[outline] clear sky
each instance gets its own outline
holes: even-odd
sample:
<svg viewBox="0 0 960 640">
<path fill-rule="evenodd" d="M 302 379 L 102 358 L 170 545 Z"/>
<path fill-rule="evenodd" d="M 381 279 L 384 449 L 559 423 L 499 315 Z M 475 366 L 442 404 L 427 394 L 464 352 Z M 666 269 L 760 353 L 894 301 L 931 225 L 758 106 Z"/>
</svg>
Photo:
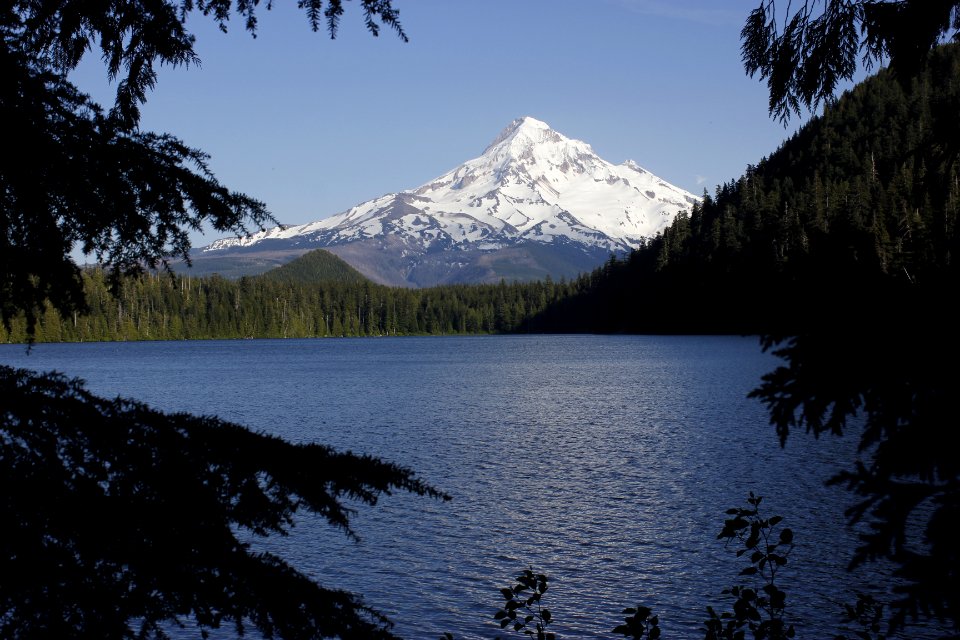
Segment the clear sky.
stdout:
<svg viewBox="0 0 960 640">
<path fill-rule="evenodd" d="M 789 130 L 768 117 L 765 85 L 745 75 L 740 59 L 739 29 L 759 0 L 393 0 L 411 42 L 405 43 L 385 29 L 377 39 L 364 30 L 361 11 L 349 1 L 337 40 L 310 30 L 305 14 L 290 0 L 277 0 L 272 11 L 260 6 L 258 37 L 253 39 L 236 18 L 225 35 L 199 13 L 188 18 L 202 66 L 161 70 L 158 84 L 143 110 L 142 129 L 171 133 L 212 155 L 211 167 L 223 184 L 264 201 L 280 223 L 295 224 L 318 220 L 385 193 L 414 188 L 478 155 L 511 120 L 527 114 L 544 121 L 561 134 L 588 142 L 601 157 L 616 164 L 631 159 L 667 181 L 698 194 L 739 176 L 746 166 L 773 152 L 801 121 L 794 119 Z M 94 51 L 71 78 L 99 101 L 111 102 L 104 69 Z M 209 235 L 193 239 L 196 248 L 216 238 Z"/>
</svg>

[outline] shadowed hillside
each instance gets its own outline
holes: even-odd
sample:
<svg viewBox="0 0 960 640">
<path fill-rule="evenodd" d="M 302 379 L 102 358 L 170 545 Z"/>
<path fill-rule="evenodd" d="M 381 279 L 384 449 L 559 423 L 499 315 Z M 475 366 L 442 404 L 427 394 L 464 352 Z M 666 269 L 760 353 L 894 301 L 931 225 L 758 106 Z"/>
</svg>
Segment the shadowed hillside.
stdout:
<svg viewBox="0 0 960 640">
<path fill-rule="evenodd" d="M 341 259 L 328 251 L 321 249 L 316 249 L 286 264 L 263 273 L 260 277 L 275 283 L 287 284 L 336 283 L 359 283 L 365 281 L 363 275 Z"/>
<path fill-rule="evenodd" d="M 539 318 L 536 325 L 558 331 L 641 332 L 792 332 L 855 312 L 862 316 L 910 314 L 918 298 L 954 282 L 960 238 L 957 225 L 960 201 L 957 160 L 960 144 L 960 47 L 953 45 L 936 50 L 926 71 L 908 83 L 899 83 L 885 70 L 845 94 L 820 117 L 813 119 L 771 156 L 752 166 L 738 179 L 720 186 L 662 233 L 623 260 L 611 261 L 591 275 L 582 295 L 560 302 Z"/>
</svg>

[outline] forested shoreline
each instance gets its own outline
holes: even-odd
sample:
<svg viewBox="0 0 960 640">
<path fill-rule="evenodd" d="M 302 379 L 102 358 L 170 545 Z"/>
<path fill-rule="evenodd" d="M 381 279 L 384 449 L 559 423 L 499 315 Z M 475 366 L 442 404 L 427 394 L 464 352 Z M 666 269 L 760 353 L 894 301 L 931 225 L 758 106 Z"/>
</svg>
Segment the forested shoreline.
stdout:
<svg viewBox="0 0 960 640">
<path fill-rule="evenodd" d="M 200 278 L 154 274 L 123 278 L 116 292 L 112 291 L 107 273 L 96 267 L 82 272 L 84 294 L 90 311 L 64 318 L 48 304 L 40 316 L 34 335 L 35 342 L 66 342 L 207 339 L 336 337 L 498 333 L 539 330 L 532 320 L 550 305 L 589 287 L 590 275 L 571 281 L 544 281 L 490 285 L 454 285 L 425 289 L 392 288 L 367 281 L 304 283 L 282 282 L 260 276 L 230 280 L 216 276 Z M 12 320 L 9 328 L 0 327 L 0 342 L 25 342 L 28 338 L 26 319 L 22 315 Z"/>
<path fill-rule="evenodd" d="M 900 81 L 886 68 L 841 96 L 767 158 L 708 194 L 686 214 L 681 213 L 667 229 L 624 260 L 616 262 L 584 293 L 553 306 L 539 322 L 559 331 L 626 332 L 708 332 L 794 334 L 821 328 L 838 329 L 837 320 L 846 318 L 861 331 L 881 332 L 920 312 L 917 304 L 936 307 L 949 298 L 957 278 L 956 257 L 960 252 L 960 166 L 957 162 L 960 124 L 960 45 L 936 48 L 924 70 L 909 81 Z"/>
<path fill-rule="evenodd" d="M 925 70 L 905 86 L 885 70 L 848 92 L 773 153 L 677 217 L 670 227 L 626 257 L 612 258 L 593 272 L 571 280 L 479 285 L 449 285 L 425 289 L 392 288 L 371 283 L 325 251 L 260 276 L 232 279 L 154 274 L 123 278 L 114 293 L 107 273 L 90 268 L 81 275 L 89 313 L 63 318 L 48 305 L 38 316 L 36 342 L 127 340 L 357 336 L 530 332 L 790 334 L 805 330 L 852 310 L 878 327 L 916 310 L 918 304 L 938 306 L 955 278 L 954 256 L 960 251 L 960 170 L 955 161 L 960 122 L 955 116 L 960 99 L 960 46 L 939 47 Z M 23 342 L 29 338 L 23 314 L 0 331 L 0 342 Z"/>
</svg>

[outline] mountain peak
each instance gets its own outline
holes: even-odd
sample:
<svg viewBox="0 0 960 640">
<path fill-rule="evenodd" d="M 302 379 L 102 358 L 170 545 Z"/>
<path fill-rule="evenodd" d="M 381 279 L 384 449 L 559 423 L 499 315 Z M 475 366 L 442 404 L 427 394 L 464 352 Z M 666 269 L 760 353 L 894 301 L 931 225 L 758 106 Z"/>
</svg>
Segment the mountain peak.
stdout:
<svg viewBox="0 0 960 640">
<path fill-rule="evenodd" d="M 515 129 L 536 130 L 548 130 L 551 128 L 546 123 L 530 116 L 524 116 L 513 121 L 511 124 Z"/>
<path fill-rule="evenodd" d="M 499 137 L 505 138 L 518 133 L 523 132 L 529 134 L 538 131 L 548 131 L 552 129 L 544 122 L 530 116 L 523 116 L 512 121 L 501 133 Z"/>
<path fill-rule="evenodd" d="M 529 251 L 589 270 L 612 252 L 628 251 L 658 233 L 695 200 L 691 194 L 672 186 L 631 162 L 616 166 L 598 156 L 586 142 L 564 136 L 536 118 L 526 116 L 512 121 L 480 156 L 467 161 L 420 187 L 370 200 L 337 215 L 297 227 L 271 230 L 246 239 L 220 241 L 206 250 L 247 247 L 265 240 L 296 250 L 319 247 L 335 248 L 343 257 L 353 256 L 355 267 L 366 261 L 363 272 L 380 281 L 434 284 L 443 279 L 457 281 L 498 262 L 495 253 L 510 262 L 540 259 L 516 257 Z"/>
<path fill-rule="evenodd" d="M 514 120 L 505 128 L 499 134 L 483 153 L 486 154 L 506 142 L 519 142 L 523 146 L 549 141 L 559 142 L 566 138 L 554 131 L 544 122 L 529 116 L 525 116 Z"/>
</svg>

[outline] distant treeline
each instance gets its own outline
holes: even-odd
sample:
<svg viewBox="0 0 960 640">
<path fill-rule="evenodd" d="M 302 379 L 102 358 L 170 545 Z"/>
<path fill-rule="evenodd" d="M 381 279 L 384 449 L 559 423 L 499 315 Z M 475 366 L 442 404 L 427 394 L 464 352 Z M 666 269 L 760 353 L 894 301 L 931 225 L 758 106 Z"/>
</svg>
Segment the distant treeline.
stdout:
<svg viewBox="0 0 960 640">
<path fill-rule="evenodd" d="M 519 283 L 491 285 L 460 285 L 421 289 L 390 288 L 366 281 L 295 284 L 257 276 L 232 281 L 217 276 L 200 278 L 156 274 L 122 279 L 117 295 L 112 294 L 106 273 L 99 269 L 87 269 L 82 275 L 89 313 L 63 318 L 50 307 L 41 317 L 35 336 L 36 342 L 322 337 L 327 336 L 368 336 L 512 332 L 537 330 L 531 320 L 552 304 L 588 286 L 589 276 L 576 281 Z M 25 320 L 18 318 L 13 321 L 9 330 L 0 326 L 0 342 L 24 342 L 27 337 Z"/>
<path fill-rule="evenodd" d="M 794 333 L 846 319 L 850 327 L 895 327 L 917 315 L 954 317 L 946 308 L 955 296 L 960 238 L 960 45 L 947 45 L 936 49 L 927 68 L 909 83 L 901 83 L 885 70 L 849 91 L 769 156 L 680 215 L 666 230 L 623 259 L 612 259 L 592 273 L 570 281 L 448 286 L 426 289 L 396 289 L 372 284 L 322 251 L 261 277 L 239 279 L 146 276 L 124 280 L 116 297 L 111 294 L 103 273 L 92 269 L 83 275 L 90 314 L 63 319 L 48 309 L 37 328 L 37 341 L 236 338 L 526 332 L 671 333 Z M 25 323 L 14 320 L 9 332 L 0 327 L 0 341 L 24 341 Z"/>
</svg>

